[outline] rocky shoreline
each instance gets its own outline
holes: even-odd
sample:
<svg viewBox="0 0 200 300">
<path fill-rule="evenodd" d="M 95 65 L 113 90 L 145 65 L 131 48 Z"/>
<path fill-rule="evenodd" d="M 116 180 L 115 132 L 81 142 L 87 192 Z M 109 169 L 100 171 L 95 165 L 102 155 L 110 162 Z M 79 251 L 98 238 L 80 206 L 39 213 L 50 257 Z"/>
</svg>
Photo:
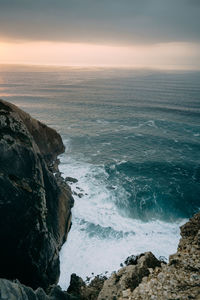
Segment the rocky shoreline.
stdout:
<svg viewBox="0 0 200 300">
<path fill-rule="evenodd" d="M 87 286 L 82 280 L 82 279 L 73 274 L 71 278 L 71 284 L 68 291 L 82 300 L 107 300 L 144 300 L 149 299 L 162 300 L 171 299 L 175 300 L 200 299 L 200 213 L 196 213 L 186 224 L 181 227 L 181 238 L 178 247 L 177 252 L 169 257 L 169 262 L 168 264 L 155 258 L 155 257 L 151 252 L 147 252 L 136 257 L 130 257 L 125 261 L 126 266 L 121 268 L 119 271 L 113 273 L 110 278 L 97 277 Z"/>
<path fill-rule="evenodd" d="M 76 300 L 105 300 L 174 299 L 200 299 L 200 212 L 193 216 L 186 224 L 181 227 L 181 237 L 177 252 L 170 256 L 168 264 L 158 260 L 150 251 L 135 257 L 130 257 L 119 271 L 115 272 L 108 278 L 104 276 L 97 276 L 88 284 L 72 273 L 70 286 L 66 292 L 62 291 L 57 284 L 60 272 L 59 257 L 59 251 L 66 240 L 71 224 L 71 209 L 74 201 L 70 187 L 67 182 L 74 182 L 74 178 L 69 177 L 64 180 L 58 170 L 58 155 L 64 152 L 64 147 L 61 137 L 57 132 L 38 121 L 17 107 L 0 99 L 0 239 L 1 243 L 0 252 L 0 289 L 0 299 L 25 300 L 55 300 L 59 299 Z"/>
</svg>

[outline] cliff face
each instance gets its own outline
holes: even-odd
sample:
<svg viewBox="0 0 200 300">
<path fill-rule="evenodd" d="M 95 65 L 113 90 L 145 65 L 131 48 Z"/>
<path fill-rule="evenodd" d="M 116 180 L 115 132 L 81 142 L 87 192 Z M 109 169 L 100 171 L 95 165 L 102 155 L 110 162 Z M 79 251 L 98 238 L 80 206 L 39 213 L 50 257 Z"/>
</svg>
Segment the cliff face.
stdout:
<svg viewBox="0 0 200 300">
<path fill-rule="evenodd" d="M 59 275 L 59 251 L 63 243 L 66 239 L 71 223 L 71 208 L 73 205 L 73 200 L 70 189 L 60 176 L 58 172 L 55 177 L 52 170 L 56 170 L 56 156 L 64 151 L 64 147 L 60 135 L 54 130 L 34 119 L 29 115 L 10 103 L 0 100 L 0 239 L 1 243 L 0 252 L 0 277 L 3 278 L 13 279 L 17 278 L 23 283 L 34 288 L 39 286 L 46 289 L 51 284 L 57 282 Z"/>
<path fill-rule="evenodd" d="M 50 164 L 54 161 L 55 161 L 58 155 L 64 152 L 65 148 L 62 141 L 61 136 L 53 129 L 49 127 L 37 120 L 33 118 L 27 113 L 20 109 L 16 106 L 10 103 L 9 104 L 4 101 L 2 102 L 1 105 L 9 105 L 9 108 L 13 110 L 20 118 L 28 130 L 31 136 L 33 137 L 34 141 L 38 147 L 41 154 L 48 164 L 50 163 Z"/>
</svg>

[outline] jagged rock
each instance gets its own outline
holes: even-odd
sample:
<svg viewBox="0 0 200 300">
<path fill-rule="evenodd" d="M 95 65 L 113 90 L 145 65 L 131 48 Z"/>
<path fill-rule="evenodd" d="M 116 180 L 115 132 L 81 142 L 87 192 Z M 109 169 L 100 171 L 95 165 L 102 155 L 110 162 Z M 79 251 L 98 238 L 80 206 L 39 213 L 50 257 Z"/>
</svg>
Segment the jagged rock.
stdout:
<svg viewBox="0 0 200 300">
<path fill-rule="evenodd" d="M 76 183 L 79 181 L 75 178 L 71 177 L 66 177 L 65 180 L 67 182 Z"/>
<path fill-rule="evenodd" d="M 65 292 L 64 292 L 57 286 L 53 287 L 50 292 L 48 296 L 41 287 L 34 291 L 32 288 L 31 288 L 21 284 L 20 283 L 19 281 L 14 282 L 4 279 L 0 279 L 0 300 L 79 300 L 78 298 L 71 296 Z"/>
<path fill-rule="evenodd" d="M 200 213 L 198 213 L 185 224 L 181 228 L 181 235 L 182 237 L 179 243 L 178 250 L 176 254 L 170 256 L 169 262 L 168 264 L 164 264 L 160 267 L 155 269 L 149 276 L 144 278 L 139 286 L 127 297 L 121 297 L 120 300 L 124 299 L 135 300 L 151 299 L 160 300 L 170 299 L 179 300 L 200 299 Z"/>
<path fill-rule="evenodd" d="M 88 285 L 78 276 L 76 274 L 72 274 L 71 276 L 70 285 L 67 291 L 70 295 L 76 296 L 78 299 L 83 300 L 96 300 L 103 286 L 104 282 L 107 278 L 104 276 L 97 275 Z"/>
<path fill-rule="evenodd" d="M 70 284 L 67 290 L 68 293 L 73 295 L 78 296 L 80 297 L 82 293 L 82 289 L 85 288 L 86 285 L 81 277 L 77 276 L 74 272 L 73 274 L 71 274 Z"/>
<path fill-rule="evenodd" d="M 105 280 L 107 280 L 107 277 L 105 276 L 97 275 L 90 283 L 90 284 L 86 286 L 82 293 L 83 297 L 83 300 L 95 300 L 97 299 L 99 294 L 103 287 Z"/>
<path fill-rule="evenodd" d="M 73 199 L 69 188 L 59 174 L 55 177 L 52 172 L 52 167 L 57 158 L 57 155 L 64 151 L 64 147 L 60 135 L 54 130 L 34 119 L 29 115 L 10 103 L 0 100 L 0 239 L 1 243 L 0 250 L 0 277 L 10 279 L 18 279 L 23 283 L 34 288 L 41 287 L 46 289 L 49 285 L 57 282 L 59 275 L 59 251 L 67 236 L 71 223 L 71 208 L 73 204 Z"/>
<path fill-rule="evenodd" d="M 104 283 L 102 290 L 101 290 L 97 299 L 100 300 L 110 300 L 117 299 L 122 296 L 123 296 L 125 289 L 126 291 L 126 295 L 129 291 L 129 293 L 137 287 L 142 280 L 142 278 L 149 275 L 150 273 L 149 268 L 155 268 L 156 266 L 160 266 L 160 263 L 151 252 L 146 252 L 137 259 L 137 263 L 135 264 L 130 264 L 127 266 L 120 269 L 117 273 L 113 273 L 111 277 L 107 280 Z"/>
<path fill-rule="evenodd" d="M 124 262 L 124 263 L 126 266 L 131 265 L 136 265 L 138 261 L 138 259 L 144 255 L 143 253 L 139 255 L 134 256 L 136 255 L 132 255 L 128 257 L 127 258 Z"/>
<path fill-rule="evenodd" d="M 58 286 L 53 286 L 50 291 L 49 296 L 49 300 L 80 300 L 79 297 L 75 297 L 74 295 L 70 295 L 66 292 L 61 290 L 62 289 Z"/>
</svg>

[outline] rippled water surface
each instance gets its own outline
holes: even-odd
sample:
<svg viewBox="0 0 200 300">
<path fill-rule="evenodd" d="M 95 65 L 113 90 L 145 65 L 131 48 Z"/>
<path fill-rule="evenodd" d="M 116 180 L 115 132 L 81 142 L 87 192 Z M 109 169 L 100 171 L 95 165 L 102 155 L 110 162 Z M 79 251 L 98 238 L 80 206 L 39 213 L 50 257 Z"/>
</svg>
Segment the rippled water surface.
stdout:
<svg viewBox="0 0 200 300">
<path fill-rule="evenodd" d="M 75 204 L 73 211 L 73 225 L 67 242 L 61 252 L 61 274 L 60 283 L 63 288 L 67 286 L 70 273 L 74 272 L 84 277 L 92 272 L 97 273 L 117 269 L 120 263 L 129 255 L 151 250 L 158 256 L 167 256 L 176 250 L 179 237 L 179 226 L 200 208 L 200 177 L 200 72 L 178 72 L 125 69 L 77 68 L 22 67 L 0 66 L 0 94 L 2 98 L 16 104 L 36 118 L 55 128 L 61 134 L 66 146 L 66 153 L 61 156 L 61 170 L 64 176 L 76 177 L 78 182 L 71 185 L 74 192 Z"/>
</svg>

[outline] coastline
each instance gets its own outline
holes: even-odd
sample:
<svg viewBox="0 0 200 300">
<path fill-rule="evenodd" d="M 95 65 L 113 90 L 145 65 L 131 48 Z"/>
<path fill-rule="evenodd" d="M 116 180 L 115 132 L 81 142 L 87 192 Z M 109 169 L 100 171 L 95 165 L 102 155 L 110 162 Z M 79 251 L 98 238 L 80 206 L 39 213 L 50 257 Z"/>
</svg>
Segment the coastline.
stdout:
<svg viewBox="0 0 200 300">
<path fill-rule="evenodd" d="M 147 253 L 142 255 L 131 263 L 114 274 L 107 280 L 100 278 L 101 283 L 97 280 L 96 286 L 91 283 L 87 286 L 79 279 L 75 282 L 74 289 L 70 288 L 68 292 L 61 291 L 58 286 L 49 286 L 57 283 L 59 272 L 58 252 L 66 238 L 71 225 L 70 211 L 73 201 L 70 188 L 61 177 L 58 171 L 55 176 L 51 174 L 57 169 L 57 155 L 64 150 L 62 142 L 58 134 L 20 110 L 6 102 L 1 101 L 1 150 L 1 180 L 7 180 L 8 184 L 1 185 L 1 191 L 4 191 L 3 195 L 4 205 L 9 205 L 6 216 L 2 209 L 1 222 L 5 223 L 3 228 L 4 233 L 4 251 L 1 257 L 6 263 L 5 268 L 1 270 L 1 278 L 18 279 L 14 282 L 4 279 L 0 279 L 0 290 L 1 300 L 8 296 L 19 300 L 26 296 L 29 299 L 84 299 L 98 300 L 107 299 L 144 299 L 190 299 L 199 299 L 200 291 L 200 267 L 199 263 L 200 255 L 200 213 L 195 214 L 186 224 L 181 227 L 181 233 L 182 237 L 179 243 L 177 254 L 170 256 L 168 265 L 153 258 L 152 254 Z M 16 256 L 13 261 L 17 262 L 18 274 L 14 268 L 15 264 L 11 265 L 8 276 L 7 270 L 8 260 L 5 256 L 13 252 L 14 237 L 4 232 L 8 225 L 5 221 L 12 212 L 5 189 L 6 186 L 12 182 L 14 191 L 9 201 L 17 202 L 16 189 L 21 196 L 25 193 L 24 201 L 27 201 L 27 195 L 35 193 L 34 186 L 38 177 L 46 192 L 46 196 L 41 190 L 37 197 L 40 202 L 40 206 L 35 208 L 41 219 L 39 219 L 39 227 L 36 232 L 34 227 L 38 226 L 33 215 L 33 222 L 29 223 L 34 228 L 32 232 L 29 228 L 29 237 L 26 241 L 22 236 L 20 244 L 28 247 L 19 249 L 19 253 L 29 266 L 29 273 L 22 268 L 22 261 Z M 57 269 L 54 278 L 51 272 L 44 276 L 40 271 L 48 256 L 33 256 L 34 261 L 38 266 L 39 272 L 31 267 L 32 261 L 31 256 L 27 257 L 20 251 L 26 249 L 30 255 L 33 248 L 32 240 L 36 241 L 38 236 L 45 241 L 39 244 L 39 250 L 41 254 L 41 244 L 46 254 L 46 246 L 55 248 L 56 257 L 51 268 Z M 36 175 L 31 174 L 33 181 L 28 181 L 29 171 L 26 166 L 34 163 L 39 171 Z M 44 143 L 40 144 L 36 138 L 38 127 Z M 18 215 L 16 224 L 23 226 L 27 220 L 23 221 Z M 51 217 L 47 218 L 49 213 L 58 215 L 58 223 Z M 31 160 L 24 163 L 29 156 L 25 156 L 26 151 L 30 151 Z M 45 206 L 49 201 L 53 201 L 58 201 L 56 206 L 49 203 L 49 207 Z M 53 193 L 53 197 L 48 198 L 47 187 L 49 192 Z M 18 162 L 8 167 L 8 161 Z M 11 230 L 17 230 L 16 225 L 12 223 Z M 20 179 L 19 175 L 14 175 L 15 171 L 20 173 L 23 179 Z M 31 286 L 35 289 L 38 288 L 35 292 L 27 286 Z M 46 243 L 46 236 L 52 243 Z M 8 246 L 6 243 L 8 236 L 10 238 Z M 53 192 L 54 188 L 60 193 Z M 47 295 L 41 288 L 45 288 Z M 35 276 L 40 276 L 36 281 Z M 17 150 L 17 158 L 14 156 Z M 12 172 L 12 176 L 6 176 Z M 17 214 L 23 211 L 17 210 Z M 30 278 L 26 277 L 30 273 Z M 50 259 L 52 264 L 52 255 Z"/>
</svg>

